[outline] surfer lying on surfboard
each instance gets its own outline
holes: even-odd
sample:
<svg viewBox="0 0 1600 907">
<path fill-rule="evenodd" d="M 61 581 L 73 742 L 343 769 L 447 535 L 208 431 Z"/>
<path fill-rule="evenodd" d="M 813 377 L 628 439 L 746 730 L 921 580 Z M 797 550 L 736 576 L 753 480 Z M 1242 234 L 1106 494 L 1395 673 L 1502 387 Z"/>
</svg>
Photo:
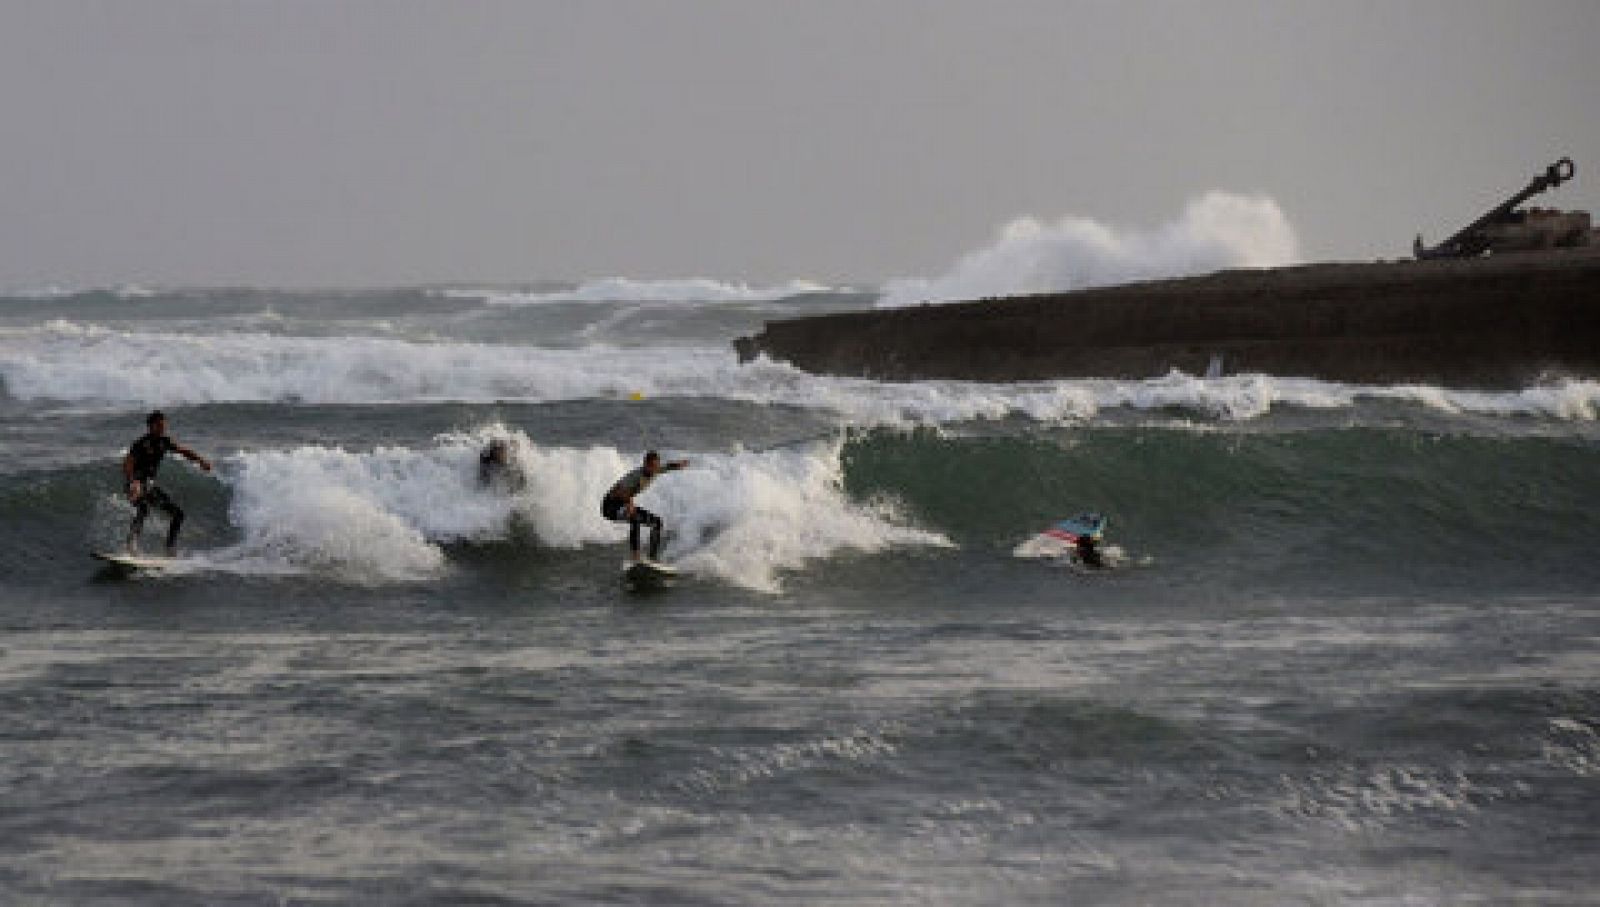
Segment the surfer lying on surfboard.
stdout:
<svg viewBox="0 0 1600 907">
<path fill-rule="evenodd" d="M 122 469 L 129 500 L 136 508 L 127 539 L 128 553 L 137 553 L 139 536 L 151 508 L 161 509 L 168 516 L 169 524 L 165 551 L 169 557 L 175 555 L 177 539 L 185 514 L 168 495 L 155 484 L 156 475 L 165 453 L 174 452 L 197 464 L 205 471 L 211 471 L 211 463 L 192 450 L 172 440 L 167 434 L 167 419 L 158 409 L 146 416 L 147 433 L 133 442 L 123 460 Z"/>
<path fill-rule="evenodd" d="M 659 553 L 663 523 L 658 516 L 636 505 L 633 499 L 645 490 L 659 473 L 685 468 L 689 460 L 674 461 L 663 464 L 658 453 L 652 450 L 646 453 L 641 467 L 632 470 L 619 479 L 606 493 L 602 502 L 601 512 L 606 519 L 616 522 L 628 522 L 630 527 L 629 540 L 632 561 L 640 561 L 640 525 L 651 527 L 649 558 L 653 562 Z"/>
<path fill-rule="evenodd" d="M 1105 517 L 1094 513 L 1085 513 L 1069 519 L 1058 521 L 1048 528 L 1018 545 L 1013 551 L 1013 555 L 1020 558 L 1069 558 L 1077 564 L 1087 568 L 1099 568 L 1108 566 L 1107 553 L 1102 551 L 1101 544 L 1107 521 Z M 1115 559 L 1120 559 L 1120 549 L 1113 548 L 1109 553 Z"/>
</svg>

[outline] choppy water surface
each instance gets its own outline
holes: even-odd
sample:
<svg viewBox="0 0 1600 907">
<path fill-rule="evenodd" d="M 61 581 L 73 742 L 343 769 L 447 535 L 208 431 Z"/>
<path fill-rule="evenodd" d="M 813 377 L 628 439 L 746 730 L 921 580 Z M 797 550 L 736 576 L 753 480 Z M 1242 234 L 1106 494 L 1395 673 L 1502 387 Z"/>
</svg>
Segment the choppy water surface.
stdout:
<svg viewBox="0 0 1600 907">
<path fill-rule="evenodd" d="M 870 305 L 872 296 L 800 285 L 769 291 L 632 284 L 499 292 L 89 294 L 0 301 L 0 710 L 0 896 L 17 903 L 1594 903 L 1600 836 L 1600 384 L 1564 379 L 1497 394 L 1424 387 L 1357 387 L 1275 376 L 978 385 L 818 379 L 769 361 L 738 367 L 726 342 L 770 317 Z M 175 437 L 218 461 L 212 477 L 169 461 L 162 483 L 189 511 L 183 567 L 158 577 L 102 571 L 86 551 L 114 543 L 130 516 L 115 483 L 120 454 L 156 405 L 169 412 Z M 687 574 L 669 593 L 630 597 L 617 584 L 622 532 L 599 517 L 598 495 L 649 446 L 694 462 L 646 493 L 672 529 L 666 552 Z M 1053 518 L 1099 509 L 1133 566 L 1097 575 L 1011 558 L 1011 548 Z M 510 438 L 527 484 L 516 492 L 477 484 L 477 452 L 494 437 Z"/>
</svg>

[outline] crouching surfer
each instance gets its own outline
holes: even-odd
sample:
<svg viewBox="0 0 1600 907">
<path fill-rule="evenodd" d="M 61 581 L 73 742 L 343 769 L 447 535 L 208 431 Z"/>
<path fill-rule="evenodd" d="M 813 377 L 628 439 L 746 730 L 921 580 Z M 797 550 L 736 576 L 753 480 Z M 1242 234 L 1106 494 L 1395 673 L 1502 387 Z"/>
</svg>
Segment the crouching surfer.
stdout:
<svg viewBox="0 0 1600 907">
<path fill-rule="evenodd" d="M 680 460 L 663 464 L 658 453 L 653 450 L 646 453 L 642 465 L 628 472 L 607 491 L 602 502 L 601 512 L 606 519 L 615 522 L 627 522 L 630 528 L 629 539 L 632 561 L 640 561 L 640 526 L 647 526 L 651 528 L 649 560 L 654 562 L 659 553 L 663 523 L 660 517 L 638 506 L 634 501 L 660 473 L 685 468 L 690 461 Z"/>
<path fill-rule="evenodd" d="M 490 441 L 479 456 L 479 487 L 513 493 L 522 492 L 526 486 L 527 478 L 514 458 L 514 440 L 497 438 Z"/>
<path fill-rule="evenodd" d="M 1072 547 L 1072 555 L 1079 565 L 1088 568 L 1101 568 L 1107 565 L 1101 549 L 1101 544 L 1107 521 L 1103 516 L 1097 513 L 1083 513 L 1069 520 L 1058 523 L 1055 528 Z"/>
<path fill-rule="evenodd" d="M 176 442 L 167 435 L 167 419 L 161 411 L 155 411 L 146 416 L 147 433 L 133 442 L 123 460 L 122 468 L 128 499 L 136 507 L 127 538 L 128 553 L 138 553 L 138 541 L 146 518 L 153 507 L 167 514 L 169 522 L 166 544 L 166 556 L 175 556 L 177 539 L 184 519 L 183 511 L 155 482 L 157 471 L 166 452 L 176 453 L 197 464 L 205 471 L 211 471 L 210 462 L 192 450 Z"/>
<path fill-rule="evenodd" d="M 1099 548 L 1100 537 L 1098 535 L 1080 534 L 1073 543 L 1076 556 L 1080 563 L 1086 567 L 1093 568 L 1104 568 L 1105 563 Z"/>
</svg>

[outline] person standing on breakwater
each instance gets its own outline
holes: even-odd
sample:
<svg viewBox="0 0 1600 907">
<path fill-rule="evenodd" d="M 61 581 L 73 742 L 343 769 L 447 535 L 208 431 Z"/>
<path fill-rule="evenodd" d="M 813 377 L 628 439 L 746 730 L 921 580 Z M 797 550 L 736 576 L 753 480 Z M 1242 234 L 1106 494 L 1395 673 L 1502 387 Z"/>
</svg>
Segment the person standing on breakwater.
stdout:
<svg viewBox="0 0 1600 907">
<path fill-rule="evenodd" d="M 640 525 L 648 525 L 651 529 L 649 560 L 653 562 L 659 553 L 663 523 L 658 516 L 636 505 L 633 499 L 645 490 L 659 473 L 685 468 L 690 462 L 686 459 L 662 464 L 659 454 L 652 450 L 646 453 L 641 466 L 627 473 L 610 488 L 603 498 L 601 512 L 606 519 L 615 522 L 628 521 L 630 528 L 629 540 L 632 560 L 640 561 Z"/>
<path fill-rule="evenodd" d="M 210 462 L 190 449 L 172 440 L 167 434 L 167 419 L 158 409 L 146 417 L 147 433 L 133 442 L 123 460 L 122 469 L 129 500 L 136 508 L 127 539 L 128 553 L 138 553 L 138 542 L 146 517 L 153 506 L 168 515 L 169 523 L 166 545 L 166 556 L 175 556 L 177 539 L 185 514 L 154 481 L 164 454 L 174 452 L 197 464 L 206 472 L 212 471 Z"/>
</svg>

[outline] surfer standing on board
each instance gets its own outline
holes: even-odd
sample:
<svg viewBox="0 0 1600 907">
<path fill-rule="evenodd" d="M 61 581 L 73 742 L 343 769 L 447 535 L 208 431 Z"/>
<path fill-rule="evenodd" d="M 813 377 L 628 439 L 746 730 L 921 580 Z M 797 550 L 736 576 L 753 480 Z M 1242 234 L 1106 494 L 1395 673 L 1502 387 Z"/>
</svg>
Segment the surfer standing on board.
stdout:
<svg viewBox="0 0 1600 907">
<path fill-rule="evenodd" d="M 640 561 L 640 525 L 648 525 L 651 529 L 649 560 L 654 562 L 659 552 L 663 524 L 660 517 L 636 505 L 633 499 L 645 490 L 659 473 L 685 468 L 689 460 L 679 460 L 663 464 L 658 453 L 653 450 L 646 453 L 641 467 L 632 470 L 617 481 L 605 494 L 601 509 L 602 515 L 609 521 L 630 523 L 629 540 L 632 560 Z"/>
<path fill-rule="evenodd" d="M 123 461 L 122 468 L 129 500 L 137 508 L 130 527 L 127 543 L 129 553 L 138 553 L 138 540 L 145 520 L 152 507 L 162 510 L 170 519 L 165 553 L 170 557 L 175 555 L 177 539 L 185 514 L 166 493 L 155 485 L 155 478 L 164 454 L 174 452 L 196 463 L 205 471 L 211 471 L 211 463 L 190 449 L 173 441 L 167 434 L 167 420 L 159 409 L 146 416 L 147 433 L 132 443 Z"/>
</svg>

